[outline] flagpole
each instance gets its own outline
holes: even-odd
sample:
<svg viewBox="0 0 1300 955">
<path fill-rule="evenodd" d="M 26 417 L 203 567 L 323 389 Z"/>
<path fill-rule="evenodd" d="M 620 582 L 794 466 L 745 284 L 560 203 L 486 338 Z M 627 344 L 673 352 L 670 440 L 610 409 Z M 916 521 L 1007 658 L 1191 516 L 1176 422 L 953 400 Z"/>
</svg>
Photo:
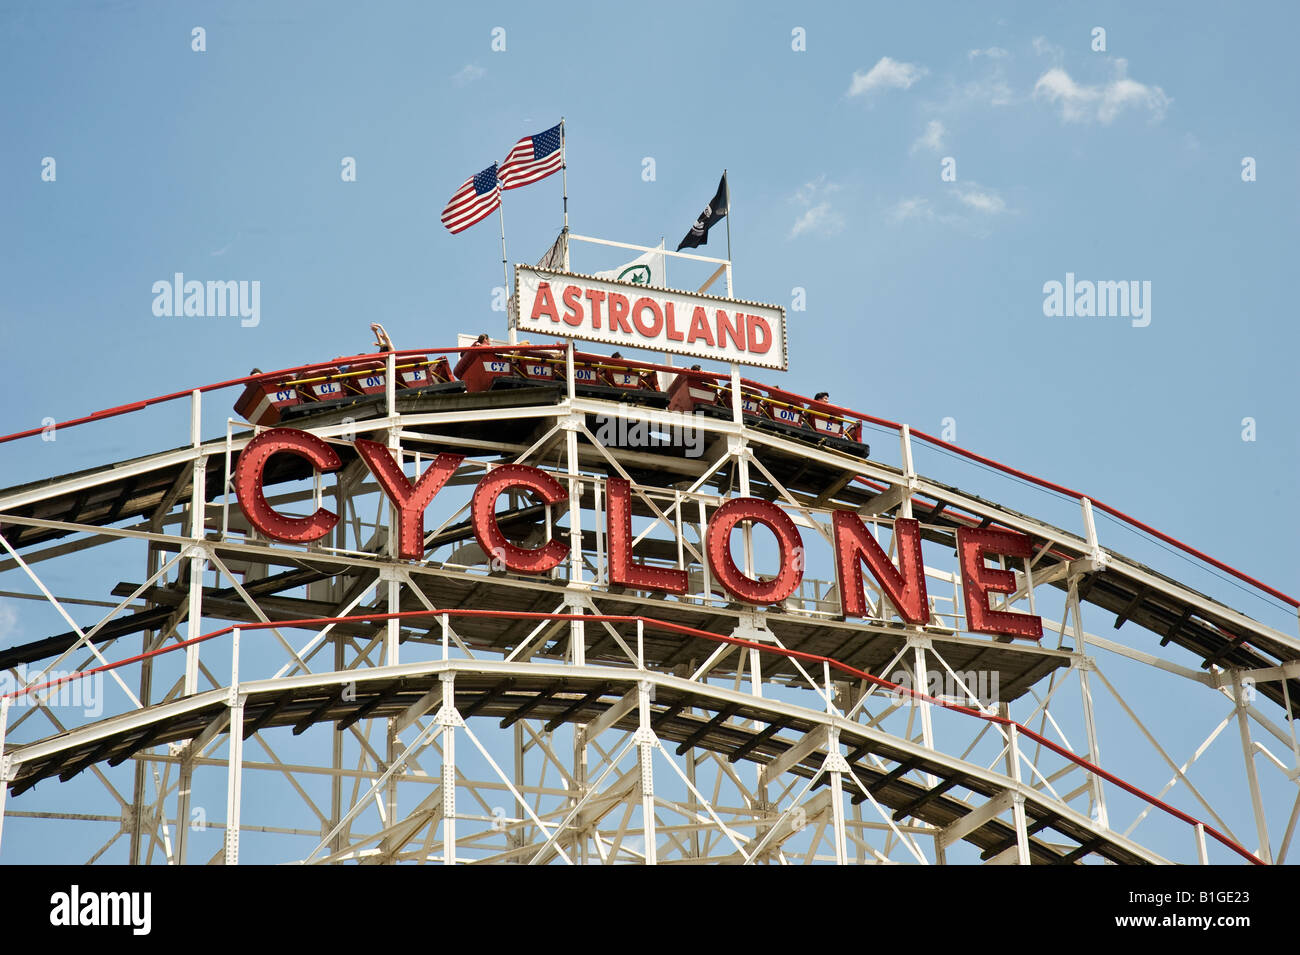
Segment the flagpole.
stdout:
<svg viewBox="0 0 1300 955">
<path fill-rule="evenodd" d="M 562 116 L 560 126 L 560 137 L 563 201 L 564 230 L 568 231 L 567 190 L 567 158 L 565 150 L 565 120 Z"/>
<path fill-rule="evenodd" d="M 661 264 L 663 272 L 663 287 L 668 288 L 667 277 L 667 255 L 661 255 Z M 671 353 L 664 352 L 664 364 L 670 366 L 673 364 Z M 661 235 L 661 239 L 659 247 L 660 250 L 666 250 L 665 236 Z"/>
<path fill-rule="evenodd" d="M 727 177 L 727 171 L 724 167 L 724 182 L 726 189 L 727 212 L 726 216 L 727 252 L 727 259 L 728 263 L 727 274 L 727 293 L 729 298 L 733 295 L 731 261 L 732 261 L 730 227 L 731 215 L 731 205 L 729 181 Z"/>
<path fill-rule="evenodd" d="M 503 202 L 498 201 L 498 210 L 500 219 L 502 258 L 504 288 L 507 299 L 508 327 L 508 344 L 516 344 L 517 338 L 514 316 L 510 310 L 510 288 L 504 222 Z M 500 189 L 499 183 L 496 188 Z"/>
</svg>

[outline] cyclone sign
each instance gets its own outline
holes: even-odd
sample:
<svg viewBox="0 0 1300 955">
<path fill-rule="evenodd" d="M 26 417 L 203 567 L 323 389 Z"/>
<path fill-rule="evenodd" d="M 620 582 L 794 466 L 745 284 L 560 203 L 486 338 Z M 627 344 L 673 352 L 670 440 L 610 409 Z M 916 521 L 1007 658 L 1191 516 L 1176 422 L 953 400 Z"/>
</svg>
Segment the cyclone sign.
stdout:
<svg viewBox="0 0 1300 955">
<path fill-rule="evenodd" d="M 778 605 L 797 590 L 803 575 L 804 543 L 794 522 L 777 504 L 761 498 L 737 497 L 725 500 L 708 518 L 705 546 L 713 578 L 731 595 L 754 606 Z M 908 517 L 893 520 L 899 558 L 896 565 L 855 512 L 837 509 L 833 515 L 833 547 L 845 618 L 873 616 L 864 593 L 863 566 L 907 623 L 924 626 L 931 620 L 922 553 L 920 523 Z M 305 544 L 330 534 L 339 517 L 322 506 L 309 517 L 288 517 L 273 509 L 263 492 L 264 471 L 271 456 L 283 453 L 301 457 L 322 473 L 339 470 L 343 462 L 330 445 L 311 433 L 283 427 L 264 431 L 251 440 L 239 456 L 234 482 L 239 504 L 250 525 L 269 539 Z M 1043 634 L 1041 617 L 991 608 L 989 595 L 1016 592 L 1015 573 L 986 566 L 987 557 L 1032 557 L 1033 539 L 1021 533 L 988 528 L 958 528 L 956 535 L 969 631 L 1038 640 Z M 518 463 L 493 467 L 476 485 L 470 507 L 473 532 L 484 553 L 496 555 L 504 570 L 524 574 L 546 574 L 569 556 L 569 543 L 554 535 L 535 548 L 511 543 L 496 522 L 497 499 L 508 490 L 527 492 L 548 506 L 568 501 L 568 493 L 549 471 Z M 421 560 L 425 545 L 424 512 L 465 458 L 460 454 L 440 453 L 413 484 L 384 445 L 357 438 L 355 448 L 394 507 L 399 527 L 399 555 L 406 560 Z M 630 481 L 612 477 L 607 480 L 606 514 L 610 580 L 613 585 L 680 595 L 689 591 L 687 571 L 637 562 L 632 553 Z M 781 571 L 769 580 L 754 579 L 738 567 L 731 553 L 732 534 L 743 521 L 762 524 L 776 537 Z"/>
<path fill-rule="evenodd" d="M 600 342 L 620 347 L 638 348 L 781 370 L 788 368 L 784 309 L 779 306 L 743 301 L 518 265 L 516 271 L 517 328 L 527 332 Z"/>
</svg>

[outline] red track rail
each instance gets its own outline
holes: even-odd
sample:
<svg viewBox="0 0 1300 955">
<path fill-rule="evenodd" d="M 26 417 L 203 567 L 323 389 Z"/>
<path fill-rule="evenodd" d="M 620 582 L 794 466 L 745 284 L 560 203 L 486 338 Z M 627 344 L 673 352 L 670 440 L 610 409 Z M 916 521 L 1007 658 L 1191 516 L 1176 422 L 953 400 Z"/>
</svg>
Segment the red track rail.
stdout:
<svg viewBox="0 0 1300 955">
<path fill-rule="evenodd" d="M 1059 484 L 1048 481 L 920 431 L 911 430 L 910 434 L 928 443 L 1055 493 L 1080 501 L 1086 498 L 1097 508 L 1140 531 L 1154 537 L 1292 607 L 1300 610 L 1300 600 L 1273 587 L 1095 498 Z M 391 354 L 397 357 L 439 354 L 458 354 L 471 349 L 467 348 L 410 349 L 384 353 L 372 352 L 233 379 L 107 409 L 54 425 L 55 431 L 133 412 L 188 396 L 194 391 L 205 393 L 255 381 L 328 368 L 338 364 L 364 360 L 374 361 L 377 356 Z M 796 399 L 816 408 L 901 432 L 902 424 L 824 402 L 819 402 L 742 377 L 741 385 Z M 542 345 L 499 346 L 498 350 L 526 353 L 563 351 L 567 345 Z M 626 360 L 621 360 L 630 366 L 679 374 L 684 371 L 681 367 Z M 0 437 L 0 445 L 44 433 L 49 428 L 39 427 Z M 712 373 L 692 372 L 694 376 L 725 380 L 727 376 Z"/>
<path fill-rule="evenodd" d="M 796 660 L 818 663 L 891 691 L 898 692 L 928 703 L 991 723 L 1016 728 L 1020 734 L 1152 806 L 1193 827 L 1198 825 L 1214 839 L 1252 864 L 1264 865 L 1262 860 L 1214 828 L 1134 786 L 1016 721 L 945 701 L 891 682 L 826 656 L 776 647 L 639 615 L 594 615 L 504 611 L 460 608 L 437 611 L 412 611 L 292 620 L 230 626 L 174 644 L 4 694 L 3 698 L 16 698 L 98 673 L 112 670 L 238 631 L 263 630 L 284 627 L 317 626 L 342 622 L 374 623 L 395 619 L 453 617 L 492 617 L 535 620 L 641 623 L 645 626 L 756 650 Z"/>
</svg>

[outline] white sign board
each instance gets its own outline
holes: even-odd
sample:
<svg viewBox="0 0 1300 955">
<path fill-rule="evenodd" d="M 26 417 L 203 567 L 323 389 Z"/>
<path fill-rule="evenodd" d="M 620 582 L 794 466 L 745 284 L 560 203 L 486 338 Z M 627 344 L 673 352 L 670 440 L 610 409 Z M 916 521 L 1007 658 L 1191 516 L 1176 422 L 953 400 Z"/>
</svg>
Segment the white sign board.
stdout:
<svg viewBox="0 0 1300 955">
<path fill-rule="evenodd" d="M 785 314 L 783 307 L 626 283 L 523 265 L 516 265 L 517 328 L 530 333 L 579 339 L 781 370 L 787 369 Z"/>
</svg>

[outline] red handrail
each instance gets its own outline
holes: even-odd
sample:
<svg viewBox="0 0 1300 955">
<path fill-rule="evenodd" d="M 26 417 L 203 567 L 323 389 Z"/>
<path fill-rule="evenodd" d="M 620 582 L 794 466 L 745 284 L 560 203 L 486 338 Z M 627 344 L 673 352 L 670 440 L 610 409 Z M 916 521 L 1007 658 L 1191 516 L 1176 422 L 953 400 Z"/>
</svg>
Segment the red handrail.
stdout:
<svg viewBox="0 0 1300 955">
<path fill-rule="evenodd" d="M 783 656 L 789 659 L 820 663 L 882 688 L 995 724 L 1015 727 L 1019 733 L 1143 801 L 1192 826 L 1199 826 L 1214 839 L 1253 864 L 1264 865 L 1262 860 L 1211 826 L 1151 795 L 1016 721 L 937 698 L 883 679 L 827 656 L 782 648 L 698 629 L 641 615 L 594 615 L 458 608 L 432 611 L 426 610 L 303 619 L 233 625 L 196 637 L 5 694 L 1 698 L 14 698 L 198 644 L 232 632 L 353 622 L 371 623 L 396 619 L 442 617 L 498 617 L 539 620 L 640 623 L 646 626 Z"/>
</svg>

